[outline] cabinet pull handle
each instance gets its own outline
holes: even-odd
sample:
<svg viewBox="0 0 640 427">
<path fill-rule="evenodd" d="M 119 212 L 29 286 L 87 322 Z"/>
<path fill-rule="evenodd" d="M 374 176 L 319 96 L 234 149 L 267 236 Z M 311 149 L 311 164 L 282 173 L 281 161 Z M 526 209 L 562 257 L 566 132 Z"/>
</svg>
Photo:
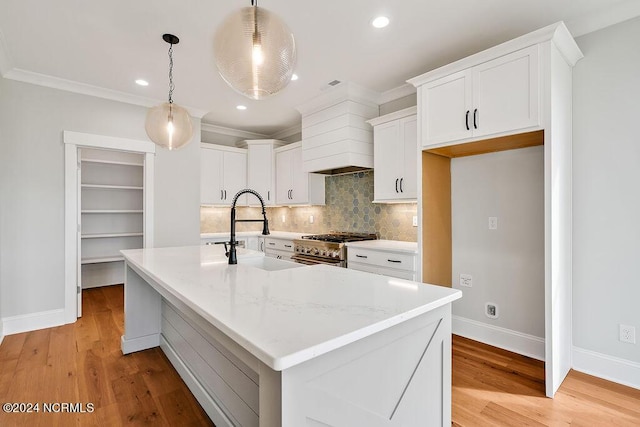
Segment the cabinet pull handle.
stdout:
<svg viewBox="0 0 640 427">
<path fill-rule="evenodd" d="M 356 257 L 361 258 L 365 258 L 365 259 L 369 257 L 365 255 L 356 254 Z"/>
<path fill-rule="evenodd" d="M 268 191 L 267 198 L 267 200 L 270 200 L 270 191 Z"/>
<path fill-rule="evenodd" d="M 291 246 L 293 245 L 286 245 L 285 243 L 284 247 L 289 248 L 293 247 Z"/>
<path fill-rule="evenodd" d="M 470 130 L 469 123 L 469 115 L 470 111 L 468 109 L 466 112 L 466 116 L 465 121 L 467 131 L 468 130 Z"/>
<path fill-rule="evenodd" d="M 294 190 L 290 189 L 288 192 L 288 197 L 291 201 L 292 197 L 292 191 Z"/>
<path fill-rule="evenodd" d="M 403 182 L 403 178 L 400 178 L 400 192 L 403 193 L 403 188 L 402 186 Z"/>
<path fill-rule="evenodd" d="M 264 242 L 261 242 L 260 245 L 260 250 L 263 251 L 264 251 Z"/>
<path fill-rule="evenodd" d="M 400 263 L 403 261 L 399 260 L 388 259 L 387 261 L 389 262 L 396 263 Z"/>
<path fill-rule="evenodd" d="M 396 179 L 395 184 L 395 189 L 396 193 L 400 192 L 398 190 L 398 181 L 400 180 Z"/>
<path fill-rule="evenodd" d="M 477 114 L 478 108 L 474 109 L 473 121 L 474 129 L 477 129 Z"/>
<path fill-rule="evenodd" d="M 220 190 L 221 194 L 220 199 L 223 200 L 224 199 L 223 196 L 223 190 Z"/>
<path fill-rule="evenodd" d="M 275 246 L 275 243 L 273 242 L 269 242 L 269 245 Z"/>
</svg>

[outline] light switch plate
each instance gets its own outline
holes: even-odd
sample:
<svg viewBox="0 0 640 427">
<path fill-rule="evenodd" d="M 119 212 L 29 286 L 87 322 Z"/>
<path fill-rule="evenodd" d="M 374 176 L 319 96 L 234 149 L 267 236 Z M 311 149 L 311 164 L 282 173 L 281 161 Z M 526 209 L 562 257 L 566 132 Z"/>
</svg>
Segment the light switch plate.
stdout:
<svg viewBox="0 0 640 427">
<path fill-rule="evenodd" d="M 465 287 L 472 287 L 473 283 L 472 282 L 472 275 L 468 274 L 460 274 L 459 278 L 460 280 L 460 286 Z"/>
<path fill-rule="evenodd" d="M 413 227 L 417 227 L 418 225 L 418 218 L 417 216 L 413 216 L 412 219 L 412 223 Z"/>
</svg>

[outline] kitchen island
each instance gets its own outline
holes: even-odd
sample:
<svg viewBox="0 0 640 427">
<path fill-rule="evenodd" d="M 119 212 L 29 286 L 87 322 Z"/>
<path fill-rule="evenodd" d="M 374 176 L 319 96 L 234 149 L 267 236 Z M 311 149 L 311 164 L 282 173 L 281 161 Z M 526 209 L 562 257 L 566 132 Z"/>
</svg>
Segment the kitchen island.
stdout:
<svg viewBox="0 0 640 427">
<path fill-rule="evenodd" d="M 221 245 L 122 251 L 126 261 L 125 300 L 125 334 L 122 338 L 123 354 L 160 346 L 200 403 L 216 425 L 271 426 L 415 426 L 450 425 L 451 367 L 451 302 L 461 297 L 461 291 L 324 265 L 306 266 L 264 257 L 262 253 L 238 249 L 238 265 L 228 265 Z"/>
</svg>

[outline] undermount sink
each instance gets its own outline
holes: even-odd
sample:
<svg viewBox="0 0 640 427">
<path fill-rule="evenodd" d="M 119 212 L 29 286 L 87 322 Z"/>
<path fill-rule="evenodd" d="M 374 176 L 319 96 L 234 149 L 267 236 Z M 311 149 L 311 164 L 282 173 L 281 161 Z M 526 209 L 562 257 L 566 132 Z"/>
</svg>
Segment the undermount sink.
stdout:
<svg viewBox="0 0 640 427">
<path fill-rule="evenodd" d="M 245 265 L 261 269 L 267 271 L 275 271 L 287 269 L 303 267 L 305 265 L 300 264 L 290 261 L 283 260 L 265 256 L 263 257 L 257 257 L 241 258 L 237 261 L 239 265 Z"/>
</svg>

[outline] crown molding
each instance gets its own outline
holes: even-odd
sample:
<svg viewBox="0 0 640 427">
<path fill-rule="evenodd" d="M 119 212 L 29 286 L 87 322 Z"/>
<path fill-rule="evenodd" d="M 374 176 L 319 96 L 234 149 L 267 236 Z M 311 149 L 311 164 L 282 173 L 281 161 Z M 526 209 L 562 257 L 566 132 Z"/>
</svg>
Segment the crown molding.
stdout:
<svg viewBox="0 0 640 427">
<path fill-rule="evenodd" d="M 163 102 L 155 99 L 133 95 L 122 92 L 51 76 L 20 69 L 18 68 L 13 68 L 4 73 L 3 77 L 8 79 L 61 90 L 106 99 L 136 105 L 147 107 L 152 107 Z M 208 112 L 206 111 L 184 106 L 192 117 L 201 118 Z"/>
<path fill-rule="evenodd" d="M 302 132 L 302 130 L 301 123 L 299 123 L 295 125 L 277 132 L 272 135 L 271 136 L 272 139 L 278 139 L 278 140 L 286 138 Z"/>
<path fill-rule="evenodd" d="M 569 28 L 573 37 L 578 37 L 634 18 L 640 16 L 640 3 L 636 0 L 628 0 L 616 4 L 612 6 L 608 6 L 591 13 L 583 15 L 579 17 L 566 22 L 567 27 Z"/>
<path fill-rule="evenodd" d="M 217 134 L 240 138 L 245 139 L 270 139 L 271 136 L 263 134 L 240 130 L 221 126 L 203 122 L 201 122 L 201 132 L 209 132 Z"/>
<path fill-rule="evenodd" d="M 380 95 L 379 93 L 358 85 L 351 82 L 343 82 L 334 87 L 324 91 L 319 95 L 301 105 L 294 107 L 304 116 L 331 106 L 343 101 L 349 100 L 373 107 L 378 108 Z"/>
<path fill-rule="evenodd" d="M 417 90 L 415 86 L 406 83 L 400 86 L 386 91 L 381 93 L 377 102 L 381 105 L 416 93 Z"/>
<path fill-rule="evenodd" d="M 13 65 L 5 39 L 2 31 L 0 28 L 0 75 L 4 77 L 6 73 L 10 71 L 13 67 Z"/>
</svg>

